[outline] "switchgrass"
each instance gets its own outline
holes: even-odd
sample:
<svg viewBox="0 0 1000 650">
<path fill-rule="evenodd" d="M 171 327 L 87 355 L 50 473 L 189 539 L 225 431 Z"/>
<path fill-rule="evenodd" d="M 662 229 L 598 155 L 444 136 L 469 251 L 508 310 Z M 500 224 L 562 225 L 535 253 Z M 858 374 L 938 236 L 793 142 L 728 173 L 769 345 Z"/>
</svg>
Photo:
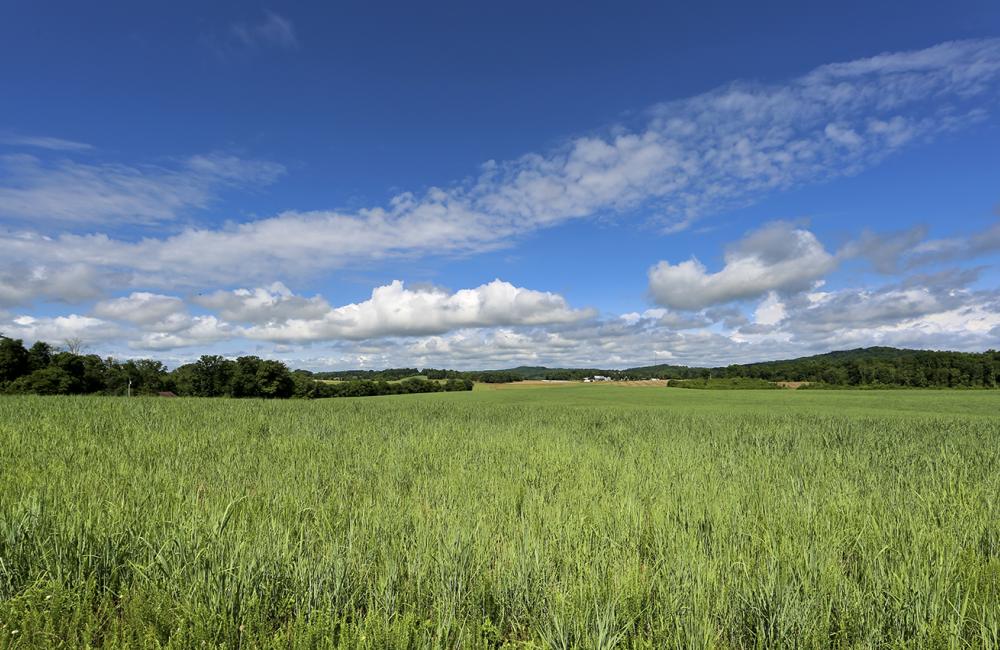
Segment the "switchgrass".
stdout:
<svg viewBox="0 0 1000 650">
<path fill-rule="evenodd" d="M 0 405 L 0 647 L 103 647 L 704 648 L 982 648 L 1000 645 L 1000 435 L 997 396 L 966 393 L 878 393 L 846 410 L 839 395 L 812 394 L 800 401 L 793 391 L 727 392 L 591 388 L 495 391 L 316 401 L 7 397 Z M 904 407 L 908 401 L 941 404 L 936 415 Z"/>
</svg>

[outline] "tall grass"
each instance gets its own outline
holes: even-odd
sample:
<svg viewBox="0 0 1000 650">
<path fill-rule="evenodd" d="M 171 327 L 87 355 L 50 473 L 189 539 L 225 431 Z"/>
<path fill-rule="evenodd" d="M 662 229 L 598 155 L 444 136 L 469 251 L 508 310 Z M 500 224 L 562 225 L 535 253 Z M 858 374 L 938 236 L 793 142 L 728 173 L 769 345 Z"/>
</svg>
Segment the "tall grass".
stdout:
<svg viewBox="0 0 1000 650">
<path fill-rule="evenodd" d="M 506 403 L 498 390 L 484 398 L 432 395 L 305 402 L 12 397 L 0 399 L 0 647 L 145 647 L 662 648 L 885 647 L 980 648 L 1000 645 L 1000 418 L 761 412 L 727 409 L 722 392 L 717 411 L 611 406 Z"/>
</svg>

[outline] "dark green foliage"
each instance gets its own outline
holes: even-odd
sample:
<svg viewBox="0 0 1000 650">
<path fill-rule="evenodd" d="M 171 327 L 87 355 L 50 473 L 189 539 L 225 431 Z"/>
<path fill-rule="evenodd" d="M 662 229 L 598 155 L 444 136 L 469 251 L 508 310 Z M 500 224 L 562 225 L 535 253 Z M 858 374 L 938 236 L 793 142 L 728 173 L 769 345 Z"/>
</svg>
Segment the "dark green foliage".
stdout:
<svg viewBox="0 0 1000 650">
<path fill-rule="evenodd" d="M 309 374 L 314 379 L 337 381 L 350 381 L 359 380 L 392 382 L 415 377 L 438 380 L 451 379 L 464 379 L 482 383 L 509 383 L 535 377 L 524 374 L 523 369 L 503 370 L 461 371 L 427 368 L 423 369 L 411 368 L 392 368 L 383 370 L 357 370 L 310 373 L 306 371 L 295 371 Z"/>
<path fill-rule="evenodd" d="M 187 365 L 191 367 L 187 377 L 188 383 L 181 390 L 182 394 L 207 397 L 225 396 L 231 394 L 231 382 L 235 373 L 235 364 L 219 355 L 203 355 L 198 361 Z"/>
<path fill-rule="evenodd" d="M 51 362 L 53 352 L 52 348 L 48 343 L 41 341 L 36 341 L 28 351 L 28 364 L 31 371 L 36 371 L 47 367 Z"/>
<path fill-rule="evenodd" d="M 149 359 L 140 359 L 136 360 L 128 360 L 120 365 L 120 374 L 126 385 L 130 378 L 132 382 L 132 395 L 138 395 L 155 394 L 161 391 L 172 390 L 173 384 L 168 376 L 168 371 L 164 364 L 158 361 Z"/>
<path fill-rule="evenodd" d="M 569 380 L 575 381 L 601 374 L 614 380 L 670 379 L 674 380 L 748 378 L 770 382 L 785 381 L 804 381 L 846 386 L 878 386 L 945 388 L 995 388 L 1000 386 L 1000 353 L 991 350 L 984 353 L 943 352 L 899 349 L 882 347 L 835 352 L 797 359 L 709 368 L 671 365 L 657 365 L 624 369 L 519 367 L 503 371 L 489 371 L 521 379 Z"/>
<path fill-rule="evenodd" d="M 796 359 L 710 368 L 663 365 L 630 368 L 626 370 L 518 368 L 505 372 L 516 373 L 526 379 L 578 380 L 595 375 L 604 375 L 614 380 L 631 379 L 669 379 L 673 380 L 746 378 L 773 382 L 782 381 L 811 382 L 852 387 L 881 386 L 924 388 L 1000 388 L 1000 352 L 992 350 L 982 353 L 942 352 L 876 347 L 830 353 Z"/>
<path fill-rule="evenodd" d="M 196 362 L 179 367 L 171 374 L 178 394 L 185 396 L 216 397 L 220 396 L 266 398 L 288 398 L 293 396 L 308 397 L 308 390 L 304 388 L 297 393 L 297 382 L 284 364 L 278 361 L 261 359 L 255 356 L 242 356 L 233 361 L 217 355 L 204 355 Z M 299 383 L 315 383 L 311 378 L 299 373 Z"/>
<path fill-rule="evenodd" d="M 722 376 L 739 376 L 763 379 L 770 381 L 801 381 L 858 386 L 882 385 L 919 388 L 928 387 L 943 387 L 996 388 L 1000 383 L 1000 353 L 992 350 L 982 353 L 940 352 L 877 347 L 830 353 L 798 359 L 734 366 L 722 370 Z"/>
<path fill-rule="evenodd" d="M 256 396 L 266 398 L 286 398 L 291 397 L 294 391 L 295 385 L 287 368 L 283 363 L 273 360 L 262 360 L 258 365 L 255 377 L 257 392 Z"/>
<path fill-rule="evenodd" d="M 471 391 L 474 383 L 468 379 L 450 379 L 443 382 L 419 378 L 409 378 L 398 382 L 376 381 L 364 379 L 340 382 L 320 383 L 315 386 L 312 397 L 354 397 L 419 393 L 462 391 Z"/>
<path fill-rule="evenodd" d="M 783 381 L 810 382 L 853 387 L 872 386 L 939 388 L 995 388 L 1000 386 L 1000 353 L 992 350 L 982 353 L 940 352 L 876 347 L 830 353 L 796 359 L 710 368 L 672 365 L 658 365 L 623 369 L 577 368 L 571 369 L 522 366 L 506 370 L 456 371 L 429 369 L 401 368 L 378 371 L 362 370 L 313 374 L 314 378 L 343 380 L 362 379 L 392 381 L 417 375 L 433 379 L 464 378 L 483 383 L 503 383 L 537 379 L 578 381 L 598 374 L 617 380 L 669 379 L 674 380 L 747 378 L 771 382 Z"/>
<path fill-rule="evenodd" d="M 234 362 L 219 356 L 203 356 L 196 362 L 182 366 L 171 372 L 161 362 L 150 359 L 119 361 L 65 351 L 56 352 L 45 342 L 37 342 L 27 351 L 20 340 L 0 337 L 0 392 L 13 393 L 60 394 L 151 395 L 167 391 L 189 396 L 223 396 L 277 398 L 297 396 L 310 397 L 310 386 L 298 391 L 296 381 L 283 362 L 243 356 Z M 304 382 L 315 383 L 306 376 Z"/>
<path fill-rule="evenodd" d="M 420 370 L 416 368 L 392 368 L 381 370 L 355 370 L 336 372 L 326 372 L 310 373 L 315 379 L 341 381 L 349 381 L 362 379 L 376 381 L 376 380 L 391 381 L 395 381 L 420 374 Z"/>
<path fill-rule="evenodd" d="M 0 384 L 14 380 L 26 374 L 30 369 L 28 352 L 24 348 L 21 340 L 0 336 Z"/>
<path fill-rule="evenodd" d="M 316 381 L 325 373 L 292 372 L 280 361 L 245 356 L 232 360 L 216 355 L 204 355 L 198 361 L 183 365 L 171 372 L 159 361 L 148 359 L 130 360 L 123 362 L 64 351 L 53 353 L 51 346 L 39 341 L 26 351 L 21 340 L 0 337 L 0 392 L 17 394 L 30 393 L 48 395 L 62 394 L 151 395 L 167 391 L 183 396 L 257 398 L 273 399 L 384 395 L 471 390 L 474 382 L 453 371 L 435 371 L 433 380 L 413 369 L 387 370 L 387 375 L 401 374 L 407 378 L 397 381 L 363 379 L 341 382 Z"/>
<path fill-rule="evenodd" d="M 42 395 L 61 395 L 81 393 L 81 382 L 66 370 L 53 365 L 36 370 L 30 374 L 18 378 L 9 384 L 8 393 L 30 393 Z"/>
<path fill-rule="evenodd" d="M 507 371 L 485 371 L 481 372 L 475 372 L 463 373 L 466 378 L 483 383 L 508 383 L 520 381 L 524 379 L 521 375 Z"/>
</svg>

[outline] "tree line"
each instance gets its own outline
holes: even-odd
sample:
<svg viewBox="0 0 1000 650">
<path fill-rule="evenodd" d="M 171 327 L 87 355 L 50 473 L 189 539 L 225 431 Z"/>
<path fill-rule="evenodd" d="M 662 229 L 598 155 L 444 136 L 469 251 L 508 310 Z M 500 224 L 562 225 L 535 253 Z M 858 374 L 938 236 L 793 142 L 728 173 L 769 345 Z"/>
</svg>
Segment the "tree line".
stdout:
<svg viewBox="0 0 1000 650">
<path fill-rule="evenodd" d="M 21 340 L 0 335 L 0 393 L 57 395 L 63 394 L 143 395 L 172 394 L 182 396 L 284 399 L 289 398 L 319 398 L 471 390 L 473 381 L 455 377 L 442 381 L 419 378 L 395 382 L 383 380 L 359 379 L 331 383 L 318 380 L 308 371 L 291 371 L 283 362 L 242 355 L 234 360 L 217 355 L 203 355 L 196 361 L 170 370 L 161 362 L 150 358 L 121 361 L 92 354 L 83 354 L 76 350 L 60 350 L 41 340 L 26 348 Z"/>
<path fill-rule="evenodd" d="M 520 381 L 524 378 L 514 371 L 504 370 L 463 371 L 429 368 L 420 369 L 416 368 L 390 368 L 381 370 L 352 370 L 344 371 L 312 372 L 301 370 L 295 372 L 306 373 L 315 379 L 337 381 L 353 381 L 357 380 L 378 381 L 398 381 L 406 378 L 417 377 L 436 380 L 465 380 L 481 383 L 507 383 Z"/>
<path fill-rule="evenodd" d="M 796 359 L 742 365 L 713 370 L 713 376 L 726 377 L 742 377 L 772 381 L 803 381 L 818 385 L 869 387 L 956 388 L 1000 388 L 1000 352 L 989 350 L 983 353 L 939 352 L 879 347 L 836 352 Z"/>
<path fill-rule="evenodd" d="M 883 347 L 875 347 L 828 353 L 794 359 L 710 368 L 683 368 L 679 373 L 674 366 L 664 371 L 662 367 L 654 366 L 629 370 L 629 374 L 673 379 L 742 378 L 769 381 L 809 382 L 812 388 L 833 387 L 979 388 L 1000 388 L 1000 352 L 991 350 L 981 353 L 911 350 Z"/>
<path fill-rule="evenodd" d="M 828 353 L 795 359 L 713 367 L 696 367 L 664 364 L 623 369 L 519 367 L 503 372 L 512 373 L 522 379 L 579 380 L 601 374 L 615 380 L 669 379 L 674 380 L 715 380 L 744 379 L 748 380 L 810 382 L 813 388 L 826 387 L 996 388 L 1000 386 L 1000 353 L 992 349 L 982 353 L 913 350 L 884 347 L 873 347 Z M 704 382 L 694 381 L 688 387 L 708 386 Z M 726 386 L 726 382 L 713 382 L 716 387 Z M 752 385 L 744 382 L 741 386 Z"/>
<path fill-rule="evenodd" d="M 709 368 L 668 365 L 646 366 L 622 370 L 522 367 L 505 370 L 462 371 L 428 368 L 401 368 L 329 372 L 291 371 L 283 362 L 251 356 L 229 359 L 216 355 L 204 355 L 196 361 L 171 370 L 155 359 L 117 360 L 80 352 L 79 345 L 60 350 L 41 340 L 26 348 L 21 340 L 0 335 L 0 393 L 144 395 L 168 392 L 183 396 L 282 398 L 313 398 L 470 390 L 473 382 L 504 383 L 527 379 L 578 380 L 599 374 L 615 380 L 637 379 L 706 380 L 746 379 L 767 382 L 785 381 L 810 382 L 813 388 L 834 387 L 1000 388 L 1000 353 L 992 349 L 982 353 L 942 352 L 877 347 L 835 352 L 795 359 Z M 697 381 L 688 387 L 701 387 Z"/>
</svg>

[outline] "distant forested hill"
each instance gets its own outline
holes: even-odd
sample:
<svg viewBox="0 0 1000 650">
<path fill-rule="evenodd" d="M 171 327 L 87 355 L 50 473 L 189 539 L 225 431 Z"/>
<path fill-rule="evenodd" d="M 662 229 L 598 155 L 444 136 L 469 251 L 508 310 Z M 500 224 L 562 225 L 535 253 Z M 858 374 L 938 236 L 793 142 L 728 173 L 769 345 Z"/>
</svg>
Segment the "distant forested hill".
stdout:
<svg viewBox="0 0 1000 650">
<path fill-rule="evenodd" d="M 843 350 L 801 358 L 710 368 L 695 368 L 672 366 L 653 366 L 629 369 L 621 373 L 637 378 L 659 377 L 680 379 L 701 377 L 728 378 L 742 377 L 772 381 L 798 381 L 851 386 L 959 387 L 992 388 L 1000 386 L 1000 352 L 992 350 L 982 353 L 944 352 L 877 347 Z"/>
<path fill-rule="evenodd" d="M 834 352 L 796 359 L 749 364 L 718 369 L 722 376 L 738 376 L 771 380 L 822 382 L 830 384 L 853 385 L 871 385 L 875 384 L 917 387 L 997 387 L 1000 383 L 1000 352 L 992 350 L 982 353 L 943 352 L 874 347 Z"/>
<path fill-rule="evenodd" d="M 696 367 L 664 364 L 623 369 L 577 368 L 551 368 L 539 366 L 522 366 L 501 370 L 464 371 L 406 368 L 375 371 L 369 370 L 316 373 L 313 377 L 329 379 L 377 379 L 392 380 L 421 374 L 429 378 L 460 378 L 493 383 L 527 380 L 579 380 L 596 375 L 608 376 L 614 379 L 679 379 L 742 378 L 772 381 L 808 382 L 819 385 L 855 386 L 948 387 L 988 388 L 1000 387 L 1000 352 L 992 350 L 982 353 L 945 352 L 877 347 L 832 352 L 800 358 L 716 367 Z"/>
</svg>

